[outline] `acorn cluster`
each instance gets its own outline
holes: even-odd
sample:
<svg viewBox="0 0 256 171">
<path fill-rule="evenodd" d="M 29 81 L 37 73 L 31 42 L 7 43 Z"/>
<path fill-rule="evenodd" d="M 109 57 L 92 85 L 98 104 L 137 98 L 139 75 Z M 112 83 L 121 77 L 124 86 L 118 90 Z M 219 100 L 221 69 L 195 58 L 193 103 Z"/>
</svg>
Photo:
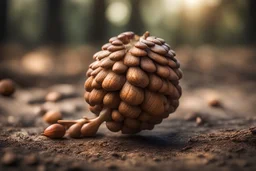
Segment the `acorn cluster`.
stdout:
<svg viewBox="0 0 256 171">
<path fill-rule="evenodd" d="M 145 130 L 150 130 L 154 128 L 154 125 L 161 123 L 163 119 L 168 117 L 170 113 L 173 113 L 179 105 L 179 99 L 182 93 L 179 81 L 182 77 L 182 72 L 180 68 L 180 64 L 175 57 L 175 53 L 163 39 L 152 36 L 147 32 L 140 37 L 131 32 L 124 32 L 115 37 L 110 38 L 108 43 L 102 46 L 102 50 L 93 55 L 95 61 L 90 65 L 86 74 L 88 78 L 85 82 L 84 86 L 86 91 L 84 95 L 86 101 L 89 105 L 89 110 L 98 115 L 104 110 L 107 110 L 110 115 L 106 120 L 106 125 L 109 130 L 115 132 L 121 131 L 124 134 L 133 134 Z"/>
</svg>

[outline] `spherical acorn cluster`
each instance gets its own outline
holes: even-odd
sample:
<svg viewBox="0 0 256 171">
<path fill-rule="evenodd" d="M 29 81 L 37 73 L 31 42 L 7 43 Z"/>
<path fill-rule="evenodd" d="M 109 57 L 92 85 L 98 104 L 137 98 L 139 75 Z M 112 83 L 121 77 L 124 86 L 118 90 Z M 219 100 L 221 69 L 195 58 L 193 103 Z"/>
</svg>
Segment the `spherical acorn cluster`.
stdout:
<svg viewBox="0 0 256 171">
<path fill-rule="evenodd" d="M 139 132 L 142 130 L 149 130 L 153 129 L 155 124 L 161 123 L 163 119 L 168 117 L 170 113 L 175 111 L 179 104 L 179 99 L 182 93 L 179 81 L 182 77 L 179 61 L 175 58 L 176 54 L 163 39 L 152 36 L 147 32 L 140 37 L 131 32 L 124 32 L 115 37 L 110 38 L 108 43 L 102 46 L 102 50 L 93 55 L 95 61 L 90 65 L 86 75 L 88 78 L 85 82 L 84 86 L 86 91 L 84 95 L 86 101 L 89 105 L 90 110 L 97 115 L 101 113 L 103 109 L 107 109 L 110 113 L 111 117 L 106 121 L 106 125 L 109 130 L 115 132 L 121 131 L 125 134 L 131 134 Z"/>
</svg>

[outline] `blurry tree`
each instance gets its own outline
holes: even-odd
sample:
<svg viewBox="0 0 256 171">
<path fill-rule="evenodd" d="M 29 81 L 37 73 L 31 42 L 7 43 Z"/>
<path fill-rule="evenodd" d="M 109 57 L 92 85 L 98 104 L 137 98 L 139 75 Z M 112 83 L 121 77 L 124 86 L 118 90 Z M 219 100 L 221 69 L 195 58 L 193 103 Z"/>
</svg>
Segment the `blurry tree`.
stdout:
<svg viewBox="0 0 256 171">
<path fill-rule="evenodd" d="M 247 38 L 249 43 L 256 43 L 256 1 L 254 0 L 249 0 L 248 6 L 249 12 L 247 27 L 247 32 L 246 30 Z"/>
<path fill-rule="evenodd" d="M 220 6 L 214 6 L 212 7 L 208 7 L 207 11 L 206 9 L 206 13 L 203 17 L 202 15 L 203 24 L 202 27 L 202 31 L 204 42 L 204 43 L 208 43 L 212 44 L 216 43 L 216 38 L 217 34 L 216 33 L 216 29 L 218 26 L 218 22 L 221 15 L 221 8 L 218 7 Z"/>
<path fill-rule="evenodd" d="M 94 0 L 92 4 L 92 12 L 91 16 L 92 18 L 89 30 L 90 35 L 88 36 L 89 42 L 96 43 L 100 42 L 106 38 L 107 26 L 106 20 L 105 16 L 106 4 L 105 0 Z"/>
<path fill-rule="evenodd" d="M 7 33 L 6 34 L 7 26 L 7 11 L 8 7 L 7 9 L 8 2 L 7 1 L 9 0 L 0 0 L 0 43 L 1 43 L 5 42 Z"/>
<path fill-rule="evenodd" d="M 54 45 L 64 43 L 64 30 L 62 19 L 62 5 L 63 1 L 61 0 L 46 0 L 46 6 L 47 6 L 46 10 L 45 27 L 43 35 L 43 38 L 45 42 L 45 43 L 56 44 Z"/>
<path fill-rule="evenodd" d="M 186 29 L 191 27 L 186 27 L 186 17 L 185 13 L 186 9 L 185 10 L 184 5 L 181 5 L 178 17 L 177 18 L 178 23 L 177 26 L 178 24 L 177 28 L 176 33 L 173 37 L 174 37 L 174 40 L 175 44 L 180 44 L 184 42 L 185 42 L 185 38 L 184 34 Z M 183 0 L 182 3 L 184 3 Z"/>
<path fill-rule="evenodd" d="M 141 15 L 140 11 L 141 13 L 140 7 L 141 7 L 140 3 L 141 5 L 141 0 L 130 0 L 131 8 L 131 13 L 129 21 L 127 25 L 127 29 L 130 31 L 132 31 L 136 33 L 137 34 L 144 34 L 142 33 L 146 30 L 144 30 L 144 23 L 142 19 Z"/>
</svg>

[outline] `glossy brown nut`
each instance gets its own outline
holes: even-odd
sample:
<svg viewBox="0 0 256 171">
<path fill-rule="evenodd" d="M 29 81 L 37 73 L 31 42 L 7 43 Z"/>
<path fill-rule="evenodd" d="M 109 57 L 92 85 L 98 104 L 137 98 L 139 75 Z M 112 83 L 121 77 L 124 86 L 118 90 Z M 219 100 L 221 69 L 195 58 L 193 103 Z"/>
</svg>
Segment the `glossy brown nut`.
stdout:
<svg viewBox="0 0 256 171">
<path fill-rule="evenodd" d="M 57 123 L 58 120 L 62 119 L 62 115 L 59 111 L 51 110 L 52 111 L 48 111 L 48 112 L 44 114 L 43 119 L 44 121 L 50 124 Z"/>
<path fill-rule="evenodd" d="M 44 135 L 50 138 L 55 139 L 62 138 L 65 134 L 66 130 L 65 130 L 64 126 L 63 126 L 60 124 L 53 124 L 51 125 L 45 129 L 43 135 Z"/>
<path fill-rule="evenodd" d="M 0 94 L 4 96 L 8 96 L 12 95 L 15 91 L 15 86 L 13 81 L 9 79 L 4 79 L 0 81 Z"/>
</svg>

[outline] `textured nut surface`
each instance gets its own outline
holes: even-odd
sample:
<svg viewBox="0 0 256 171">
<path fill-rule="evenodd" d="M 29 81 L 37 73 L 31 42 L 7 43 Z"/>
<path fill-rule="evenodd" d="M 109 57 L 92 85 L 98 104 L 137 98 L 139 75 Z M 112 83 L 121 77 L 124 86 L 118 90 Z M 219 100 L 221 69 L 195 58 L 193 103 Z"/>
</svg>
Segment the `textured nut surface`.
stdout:
<svg viewBox="0 0 256 171">
<path fill-rule="evenodd" d="M 98 52 L 92 57 L 96 60 L 90 65 L 86 75 L 88 78 L 84 84 L 86 92 L 84 96 L 87 103 L 89 103 L 89 109 L 97 115 L 104 109 L 109 109 L 111 112 L 111 118 L 106 123 L 107 128 L 111 131 L 115 132 L 120 131 L 125 134 L 133 134 L 145 130 L 152 130 L 155 124 L 161 123 L 164 118 L 168 117 L 170 113 L 174 112 L 179 105 L 179 101 L 182 91 L 179 82 L 183 75 L 180 69 L 180 64 L 176 57 L 176 53 L 172 50 L 170 45 L 166 43 L 164 39 L 150 36 L 148 31 L 140 37 L 131 32 L 124 32 L 115 37 L 110 38 L 108 43 L 104 44 L 101 51 Z M 88 124 L 82 127 L 82 131 L 88 128 Z"/>
</svg>

